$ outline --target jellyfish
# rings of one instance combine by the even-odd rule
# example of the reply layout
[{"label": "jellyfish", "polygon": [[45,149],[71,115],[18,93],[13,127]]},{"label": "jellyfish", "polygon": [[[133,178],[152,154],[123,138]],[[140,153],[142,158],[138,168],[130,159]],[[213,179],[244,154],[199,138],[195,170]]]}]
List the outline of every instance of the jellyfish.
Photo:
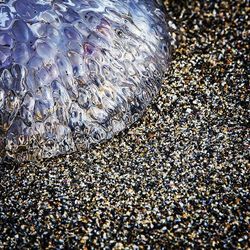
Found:
[{"label": "jellyfish", "polygon": [[86,149],[93,145],[105,140],[109,139],[136,121],[159,91],[170,60],[170,47],[171,39],[168,28],[165,8],[162,0],[50,0],[9,0],[0,2],[0,158],[8,157],[21,161],[39,160]]}]

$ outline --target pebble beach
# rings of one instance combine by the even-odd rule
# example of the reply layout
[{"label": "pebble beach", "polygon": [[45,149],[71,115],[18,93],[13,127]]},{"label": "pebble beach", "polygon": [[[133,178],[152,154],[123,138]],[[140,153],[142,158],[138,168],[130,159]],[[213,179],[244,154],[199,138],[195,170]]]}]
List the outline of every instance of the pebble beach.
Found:
[{"label": "pebble beach", "polygon": [[36,163],[26,163],[21,165],[13,163],[0,164],[0,249],[240,249],[249,249],[250,210],[249,193],[250,189],[249,142],[249,49],[250,5],[248,0],[207,0],[203,1],[181,0],[166,0],[166,6],[173,43],[172,61],[159,94],[140,119],[130,127],[110,140],[97,145],[85,152],[77,152]]}]

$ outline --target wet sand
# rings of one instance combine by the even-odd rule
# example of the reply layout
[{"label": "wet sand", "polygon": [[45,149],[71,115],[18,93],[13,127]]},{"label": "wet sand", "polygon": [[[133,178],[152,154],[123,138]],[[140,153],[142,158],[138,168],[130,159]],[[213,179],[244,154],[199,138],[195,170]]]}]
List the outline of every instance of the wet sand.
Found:
[{"label": "wet sand", "polygon": [[249,44],[247,38],[249,19],[249,1],[228,1],[167,1],[166,3],[175,45],[171,67],[166,76],[161,93],[137,123],[111,140],[93,148],[87,152],[78,152],[71,155],[53,159],[40,163],[31,163],[20,166],[14,165],[0,165],[0,249],[167,249],[247,249],[249,224],[249,167],[247,157],[249,153],[249,75]]}]

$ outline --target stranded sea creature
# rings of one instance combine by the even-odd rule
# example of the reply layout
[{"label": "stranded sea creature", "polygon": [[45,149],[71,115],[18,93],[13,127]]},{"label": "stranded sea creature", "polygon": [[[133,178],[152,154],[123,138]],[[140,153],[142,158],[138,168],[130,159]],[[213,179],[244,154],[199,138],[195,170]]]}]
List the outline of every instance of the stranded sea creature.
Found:
[{"label": "stranded sea creature", "polygon": [[170,39],[166,19],[164,6],[161,0],[8,0],[0,2],[0,157],[9,156],[21,161],[28,160],[36,160],[87,148],[91,145],[111,137],[138,119],[152,99],[159,91],[162,79],[169,62]]}]

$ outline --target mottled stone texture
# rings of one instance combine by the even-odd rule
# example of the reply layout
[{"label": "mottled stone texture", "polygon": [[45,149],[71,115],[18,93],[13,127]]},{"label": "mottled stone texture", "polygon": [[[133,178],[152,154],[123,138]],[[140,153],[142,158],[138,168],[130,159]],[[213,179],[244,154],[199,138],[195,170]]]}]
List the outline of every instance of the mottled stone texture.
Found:
[{"label": "mottled stone texture", "polygon": [[160,88],[162,76],[168,64],[170,39],[168,34],[164,8],[161,1],[137,0],[118,1],[104,0],[89,1],[83,0],[52,1],[40,0],[12,0],[0,3],[0,156],[8,155],[19,160],[29,160],[49,157],[64,153],[87,148],[92,144],[112,137],[112,135],[122,130],[137,119]]}]

